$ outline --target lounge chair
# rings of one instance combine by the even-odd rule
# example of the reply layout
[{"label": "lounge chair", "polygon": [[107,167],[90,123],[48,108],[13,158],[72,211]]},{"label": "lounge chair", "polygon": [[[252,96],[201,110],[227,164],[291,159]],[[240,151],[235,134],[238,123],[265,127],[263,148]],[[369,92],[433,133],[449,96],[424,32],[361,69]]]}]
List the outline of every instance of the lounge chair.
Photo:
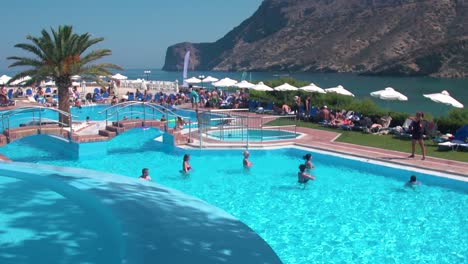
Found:
[{"label": "lounge chair", "polygon": [[27,90],[26,88],[26,96],[28,97],[33,96],[33,94],[32,89],[28,88]]},{"label": "lounge chair", "polygon": [[438,149],[441,150],[457,150],[461,147],[462,148],[468,148],[468,144],[466,141],[468,137],[468,125],[465,125],[456,131],[454,139],[450,141],[441,143],[438,144]]}]

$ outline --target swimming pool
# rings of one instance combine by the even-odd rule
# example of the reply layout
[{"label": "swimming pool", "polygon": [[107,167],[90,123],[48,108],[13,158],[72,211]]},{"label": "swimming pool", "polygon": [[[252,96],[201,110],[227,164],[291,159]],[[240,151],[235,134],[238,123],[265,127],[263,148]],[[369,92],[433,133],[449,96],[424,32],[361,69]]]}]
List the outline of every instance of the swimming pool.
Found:
[{"label": "swimming pool", "polygon": [[[424,184],[415,190],[402,187],[404,183],[413,172],[400,169],[384,167],[364,162],[337,157],[315,152],[313,161],[316,168],[313,173],[318,178],[303,190],[297,184],[297,169],[306,151],[299,149],[251,150],[251,160],[254,164],[250,171],[242,170],[242,150],[191,150],[171,149],[152,139],[160,134],[157,130],[149,129],[142,134],[140,130],[129,131],[108,142],[108,155],[92,160],[69,160],[62,158],[56,149],[39,150],[30,145],[21,145],[22,139],[0,148],[0,152],[14,160],[83,168],[126,175],[135,178],[140,172],[142,167],[149,167],[152,178],[157,182],[195,196],[227,211],[245,223],[265,239],[285,263],[416,263],[462,263],[468,260],[468,183],[430,176],[419,172],[415,173]],[[182,155],[187,152],[192,155],[191,164],[194,170],[188,179],[179,174],[182,164]]]},{"label": "swimming pool", "polygon": [[220,130],[212,131],[208,132],[208,136],[219,140],[228,141],[255,141],[253,142],[268,141],[281,140],[292,139],[301,135],[294,132],[281,130],[267,129],[224,129]]},{"label": "swimming pool", "polygon": [[32,263],[89,263],[98,264],[121,263],[143,264],[149,261],[164,263],[281,263],[268,244],[247,226],[225,212],[193,197],[183,194],[178,191],[145,181],[136,181],[127,177],[100,172],[71,168],[58,168],[45,165],[0,162],[0,192],[2,196],[0,203],[0,263],[5,264]]}]

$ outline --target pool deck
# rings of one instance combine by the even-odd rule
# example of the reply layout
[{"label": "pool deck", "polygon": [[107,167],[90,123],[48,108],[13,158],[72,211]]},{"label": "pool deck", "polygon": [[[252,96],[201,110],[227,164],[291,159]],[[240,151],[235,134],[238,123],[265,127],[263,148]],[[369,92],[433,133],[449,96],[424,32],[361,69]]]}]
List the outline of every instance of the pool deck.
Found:
[{"label": "pool deck", "polygon": [[[301,137],[295,139],[278,141],[268,141],[268,143],[252,142],[248,144],[249,148],[254,148],[277,147],[291,145],[310,148],[368,159],[400,165],[452,174],[468,178],[468,162],[455,161],[432,157],[427,156],[425,160],[421,160],[421,156],[417,154],[415,158],[408,158],[409,153],[378,148],[352,144],[348,143],[338,142],[336,140],[341,134],[339,130],[336,132],[300,127],[296,127],[296,131],[303,134]],[[246,143],[236,144],[231,142],[222,144],[213,140],[208,140],[204,139],[206,142],[205,147],[222,148],[245,147]],[[276,118],[274,116],[259,114],[248,112],[243,112],[242,115],[250,116],[265,117],[264,124]],[[195,141],[191,146],[195,147],[199,146]],[[410,149],[410,142],[408,142],[408,152]]]}]

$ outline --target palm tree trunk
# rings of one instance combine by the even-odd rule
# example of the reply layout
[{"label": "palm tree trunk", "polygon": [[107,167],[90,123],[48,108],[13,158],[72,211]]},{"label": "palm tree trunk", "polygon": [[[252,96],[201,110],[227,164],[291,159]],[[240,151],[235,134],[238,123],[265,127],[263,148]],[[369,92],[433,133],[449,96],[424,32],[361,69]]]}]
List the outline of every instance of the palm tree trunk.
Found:
[{"label": "palm tree trunk", "polygon": [[[71,79],[68,77],[61,77],[56,80],[56,84],[58,89],[58,93],[59,109],[65,112],[70,113],[70,104],[69,100],[70,96],[69,93],[69,88],[71,85]],[[68,124],[69,127],[70,125],[70,117],[62,114],[59,114],[59,122],[63,123],[64,124]]]}]

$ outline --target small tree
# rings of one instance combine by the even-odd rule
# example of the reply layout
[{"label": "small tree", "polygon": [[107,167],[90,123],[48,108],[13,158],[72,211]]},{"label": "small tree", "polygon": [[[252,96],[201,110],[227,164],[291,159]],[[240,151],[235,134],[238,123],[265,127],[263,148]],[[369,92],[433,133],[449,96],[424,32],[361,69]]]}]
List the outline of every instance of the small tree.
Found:
[{"label": "small tree", "polygon": [[[58,89],[59,110],[70,113],[69,88],[72,84],[71,76],[75,75],[79,75],[85,80],[91,80],[102,83],[98,76],[111,76],[110,69],[121,69],[119,66],[107,63],[92,63],[106,56],[111,55],[111,50],[107,49],[98,49],[84,54],[90,47],[104,40],[103,38],[91,38],[90,33],[80,34],[73,33],[72,26],[59,26],[57,31],[51,28],[51,34],[45,30],[41,30],[41,37],[35,37],[28,35],[26,38],[32,42],[32,44],[19,43],[14,46],[36,55],[32,58],[12,56],[7,59],[15,61],[9,67],[23,66],[30,67],[25,70],[20,72],[12,77],[11,82],[26,76],[32,77],[26,84],[37,83],[49,78],[54,80]],[[68,125],[69,118],[60,114],[59,121]]]}]

